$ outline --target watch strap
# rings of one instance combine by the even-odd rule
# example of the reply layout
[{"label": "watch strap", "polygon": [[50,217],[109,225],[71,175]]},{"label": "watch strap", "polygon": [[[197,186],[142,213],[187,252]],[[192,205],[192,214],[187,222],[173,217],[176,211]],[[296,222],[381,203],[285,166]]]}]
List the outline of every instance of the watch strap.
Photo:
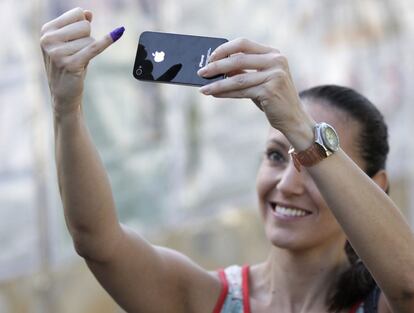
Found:
[{"label": "watch strap", "polygon": [[297,153],[292,146],[288,153],[290,154],[294,164],[295,168],[300,172],[301,170],[301,166],[309,167],[315,165],[327,157],[327,153],[322,146],[315,142],[311,146],[303,151]]}]

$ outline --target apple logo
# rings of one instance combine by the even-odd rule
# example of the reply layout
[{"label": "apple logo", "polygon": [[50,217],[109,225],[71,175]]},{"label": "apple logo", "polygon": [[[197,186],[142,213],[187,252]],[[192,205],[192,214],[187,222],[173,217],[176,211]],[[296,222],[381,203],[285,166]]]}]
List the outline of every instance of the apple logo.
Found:
[{"label": "apple logo", "polygon": [[152,55],[154,58],[154,60],[156,63],[163,62],[165,57],[165,52],[162,51],[158,52],[160,51],[155,51],[155,53],[152,53]]}]

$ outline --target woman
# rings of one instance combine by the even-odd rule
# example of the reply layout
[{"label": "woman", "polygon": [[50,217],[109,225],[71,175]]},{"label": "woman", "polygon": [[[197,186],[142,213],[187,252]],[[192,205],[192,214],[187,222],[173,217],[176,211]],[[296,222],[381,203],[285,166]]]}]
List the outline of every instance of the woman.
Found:
[{"label": "woman", "polygon": [[[81,110],[83,85],[88,62],[120,37],[122,28],[97,41],[90,37],[91,12],[75,8],[43,26],[41,43],[53,101],[58,177],[67,224],[77,251],[109,294],[128,312],[198,312],[202,313],[277,312],[368,312],[372,309],[377,312],[412,313],[414,309],[414,235],[398,209],[384,192],[389,186],[384,168],[387,151],[386,128],[380,115],[365,98],[346,88],[327,86],[305,91],[300,99],[290,77],[287,61],[277,50],[243,39],[231,41],[217,48],[206,67],[198,73],[202,76],[213,76],[219,73],[227,73],[229,78],[201,88],[201,93],[226,98],[250,98],[265,114],[271,126],[266,156],[260,168],[257,179],[257,191],[266,234],[273,246],[266,261],[248,268],[231,267],[221,272],[207,272],[178,252],[150,244],[133,231],[121,225],[118,221],[109,183],[105,171],[88,133]],[[364,263],[381,289],[377,289],[364,268]],[[349,260],[344,247],[348,239],[359,256],[346,244]],[[380,146],[365,146],[374,141]],[[341,139],[339,147],[336,132]]]}]

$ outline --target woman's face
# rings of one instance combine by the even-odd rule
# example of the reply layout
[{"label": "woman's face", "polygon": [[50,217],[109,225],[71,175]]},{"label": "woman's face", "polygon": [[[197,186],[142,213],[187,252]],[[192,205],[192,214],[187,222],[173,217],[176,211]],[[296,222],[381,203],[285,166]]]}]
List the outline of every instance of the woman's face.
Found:
[{"label": "woman's face", "polygon": [[[260,210],[264,221],[266,235],[273,245],[292,250],[300,250],[345,242],[345,235],[324,200],[311,177],[305,168],[298,172],[291,161],[288,152],[290,144],[283,134],[271,127],[266,145],[266,151],[257,176],[257,190]],[[341,147],[360,167],[364,164],[356,148],[355,140],[358,135],[359,125],[346,114],[328,106],[305,100],[304,103],[307,110],[317,122],[326,122],[332,125],[338,132]]]}]

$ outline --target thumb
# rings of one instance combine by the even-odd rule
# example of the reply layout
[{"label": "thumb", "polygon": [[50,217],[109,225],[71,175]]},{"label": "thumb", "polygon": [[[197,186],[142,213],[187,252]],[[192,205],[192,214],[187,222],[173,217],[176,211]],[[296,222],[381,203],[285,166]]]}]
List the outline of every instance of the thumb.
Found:
[{"label": "thumb", "polygon": [[83,64],[87,64],[89,61],[102,52],[116,41],[124,34],[125,28],[123,27],[119,27],[114,30],[110,33],[106,35],[102,38],[94,41],[90,44],[77,53],[76,57],[78,58],[79,63]]}]

